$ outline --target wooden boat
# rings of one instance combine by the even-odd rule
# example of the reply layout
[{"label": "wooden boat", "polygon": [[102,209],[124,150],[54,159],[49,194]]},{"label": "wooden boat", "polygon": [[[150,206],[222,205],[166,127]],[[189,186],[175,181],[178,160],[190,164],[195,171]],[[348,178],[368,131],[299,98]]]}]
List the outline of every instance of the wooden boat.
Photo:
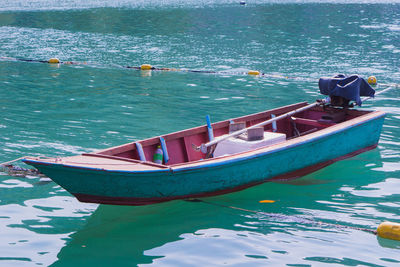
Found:
[{"label": "wooden boat", "polygon": [[[351,157],[376,147],[378,142],[385,115],[385,112],[359,109],[345,109],[338,107],[330,107],[302,102],[295,104],[202,126],[105,149],[97,152],[62,158],[51,158],[33,157],[25,158],[24,162],[36,168],[83,202],[89,202],[120,205],[142,205],[172,200],[217,195],[239,190],[273,179],[287,179],[299,177],[324,167],[336,161]],[[229,129],[239,121],[249,127],[262,125],[262,140],[249,141],[244,137],[239,138],[229,135]],[[164,162],[160,164],[151,162],[159,144],[163,145],[164,155]],[[213,134],[217,144],[215,150],[202,151],[198,149],[213,137],[209,134]],[[272,123],[262,123],[269,120]]]}]

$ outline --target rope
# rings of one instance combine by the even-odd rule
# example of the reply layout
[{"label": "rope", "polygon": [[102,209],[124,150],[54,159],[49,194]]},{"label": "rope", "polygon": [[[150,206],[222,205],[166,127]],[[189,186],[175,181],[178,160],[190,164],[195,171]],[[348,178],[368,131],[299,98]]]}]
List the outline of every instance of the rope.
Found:
[{"label": "rope", "polygon": [[13,160],[2,163],[0,163],[0,169],[4,172],[8,174],[9,176],[20,177],[34,176],[45,177],[45,175],[41,173],[36,169],[30,169],[24,168],[16,165],[10,164],[12,163],[26,158],[25,156]]},{"label": "rope", "polygon": [[[253,76],[271,78],[302,81],[311,82],[317,82],[318,80],[313,78],[297,77],[292,76],[288,76],[281,74],[270,74],[258,71],[251,70],[247,72],[238,72],[220,71],[202,70],[180,69],[176,68],[156,67],[146,64],[139,66],[123,66],[116,64],[111,65],[120,68],[133,69],[138,70],[151,71],[149,70],[158,71],[166,71],[183,72],[196,73],[209,74],[232,75],[236,75],[240,76],[245,75],[249,75]],[[17,61],[28,62],[41,63],[54,64],[77,65],[86,65],[94,67],[98,67],[102,65],[99,64],[88,64],[87,62],[65,61],[61,61],[56,58],[54,58],[47,60],[30,59],[20,58],[4,57],[0,57],[0,60],[7,61]],[[395,88],[400,88],[400,84],[390,83],[379,83],[379,85],[385,86],[389,86]]]},{"label": "rope", "polygon": [[[29,62],[38,63],[57,64],[76,65],[88,65],[87,62],[83,62],[65,61],[59,61],[58,58],[56,62],[51,62],[51,59],[49,60],[28,59],[24,58],[20,58],[4,57],[0,57],[0,60],[7,61],[14,61]],[[92,65],[95,66],[97,65]]]},{"label": "rope", "polygon": [[[389,87],[385,89],[378,92],[376,92],[374,96],[378,95],[392,89],[392,88],[396,88],[392,86],[389,86]],[[360,100],[363,102],[372,98],[374,97],[365,97]]]},{"label": "rope", "polygon": [[[113,64],[113,66],[121,68],[140,70],[166,71],[182,72],[195,73],[209,74],[232,75],[240,75],[238,76],[246,75],[250,75],[254,76],[261,77],[298,80],[305,81],[310,81],[315,82],[315,79],[298,77],[292,77],[284,75],[278,74],[270,74],[262,72],[257,71],[239,72],[217,71],[205,70],[201,70],[181,69],[175,68],[155,67],[145,64],[141,66],[124,66]],[[40,63],[55,64],[78,65],[86,65],[96,67],[100,64],[89,64],[86,62],[64,61],[56,60],[55,62],[51,62],[51,59],[49,60],[27,59],[23,58],[1,57],[0,56],[0,60],[6,61],[16,61],[27,62]],[[146,68],[142,67],[146,65]]]},{"label": "rope", "polygon": [[330,223],[319,221],[313,219],[303,218],[299,216],[279,214],[277,213],[269,213],[252,210],[242,208],[233,206],[226,205],[195,198],[196,199],[187,199],[184,201],[195,202],[199,202],[215,206],[237,210],[244,211],[249,213],[266,215],[267,216],[273,218],[282,220],[283,219],[290,221],[304,224],[308,224],[322,226],[330,226],[336,228],[341,228],[357,230],[371,233],[375,235],[378,234],[376,230],[365,228],[345,225],[339,224]]},{"label": "rope", "polygon": [[4,166],[14,162],[25,158],[26,157],[22,157],[9,161],[2,163],[0,165],[4,165]]},{"label": "rope", "polygon": [[45,175],[41,173],[37,170],[35,169],[31,169],[23,168],[19,166],[9,164],[7,165],[0,165],[0,166],[4,172],[8,174],[9,176],[20,177],[36,176],[41,177],[45,177]]}]

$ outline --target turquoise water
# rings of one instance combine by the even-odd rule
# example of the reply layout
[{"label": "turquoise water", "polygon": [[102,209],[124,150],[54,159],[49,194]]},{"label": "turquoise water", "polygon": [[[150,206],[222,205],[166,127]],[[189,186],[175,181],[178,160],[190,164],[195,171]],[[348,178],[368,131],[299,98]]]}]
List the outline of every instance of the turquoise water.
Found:
[{"label": "turquoise water", "polygon": [[[0,109],[0,163],[26,155],[69,156],[204,124],[207,113],[216,121],[306,100],[313,101],[319,97],[317,78],[341,73],[376,76],[382,83],[400,83],[400,4],[393,1],[376,2],[366,1],[350,4],[342,1],[248,1],[248,5],[240,6],[237,1],[102,1],[8,1],[0,0]],[[284,183],[266,183],[243,191],[206,199],[210,202],[253,210],[260,213],[250,213],[203,203],[179,201],[140,207],[123,207],[80,203],[64,190],[46,178],[0,176],[0,266],[130,266],[151,264],[162,266],[397,266],[400,262],[400,242],[381,239],[367,232],[324,225],[307,224],[305,218],[323,222],[374,229],[384,220],[400,222],[400,123],[400,89],[393,89],[368,102],[363,106],[388,112],[378,148],[347,160],[342,161],[295,181]],[[204,74],[184,72],[142,72],[122,67],[139,66],[144,63],[165,67],[227,72],[223,74]],[[16,61],[5,57],[45,60],[55,56],[64,61],[88,62],[80,65],[54,65]],[[253,77],[237,73],[255,70],[290,78]],[[265,199],[277,201],[269,204],[258,203]]]}]

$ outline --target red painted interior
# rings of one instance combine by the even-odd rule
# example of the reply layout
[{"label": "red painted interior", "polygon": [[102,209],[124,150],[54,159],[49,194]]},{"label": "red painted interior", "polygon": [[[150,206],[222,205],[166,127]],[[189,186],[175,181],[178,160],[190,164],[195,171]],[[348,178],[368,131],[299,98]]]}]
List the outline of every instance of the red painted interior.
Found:
[{"label": "red painted interior", "polygon": [[[198,146],[209,141],[206,125],[165,135],[162,137],[165,139],[169,156],[169,162],[164,165],[172,165],[187,162],[196,161],[205,158],[205,154],[193,149],[193,145]],[[294,125],[301,134],[307,134],[313,131],[319,130],[334,125],[335,123],[318,122],[324,114],[328,113],[322,107],[315,107],[315,108],[299,113],[291,118],[287,118],[277,121],[277,132],[286,134],[287,138],[294,138],[297,136]],[[278,116],[298,108],[305,106],[307,103],[304,102],[272,110],[250,115],[223,121],[212,124],[213,128],[214,138],[228,133],[230,120],[246,122],[247,127],[263,122],[271,118],[271,114]],[[110,156],[135,160],[139,160],[139,156],[134,142],[129,144],[111,148],[95,153],[99,155]],[[143,148],[146,160],[151,162],[158,145],[160,144],[159,137],[155,137],[140,141]],[[345,119],[350,119],[359,116],[369,111],[352,110],[348,110]],[[263,126],[265,131],[272,131],[272,125]]]}]

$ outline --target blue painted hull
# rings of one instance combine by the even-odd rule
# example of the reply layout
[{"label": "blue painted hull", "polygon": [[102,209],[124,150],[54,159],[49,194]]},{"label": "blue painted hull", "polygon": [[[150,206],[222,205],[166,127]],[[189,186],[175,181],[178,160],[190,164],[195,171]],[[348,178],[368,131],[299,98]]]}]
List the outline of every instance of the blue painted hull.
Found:
[{"label": "blue painted hull", "polygon": [[352,156],[375,147],[378,143],[385,113],[379,113],[362,120],[358,119],[344,126],[328,129],[263,149],[259,149],[238,155],[218,160],[206,160],[191,164],[181,164],[160,170],[150,171],[129,171],[109,170],[93,168],[83,168],[71,165],[59,164],[33,160],[24,160],[29,164],[34,166],[79,199],[80,201],[110,204],[127,205],[141,205],[160,202],[175,199],[221,194],[242,189],[277,177],[290,178],[297,177],[316,170],[341,159]]}]

